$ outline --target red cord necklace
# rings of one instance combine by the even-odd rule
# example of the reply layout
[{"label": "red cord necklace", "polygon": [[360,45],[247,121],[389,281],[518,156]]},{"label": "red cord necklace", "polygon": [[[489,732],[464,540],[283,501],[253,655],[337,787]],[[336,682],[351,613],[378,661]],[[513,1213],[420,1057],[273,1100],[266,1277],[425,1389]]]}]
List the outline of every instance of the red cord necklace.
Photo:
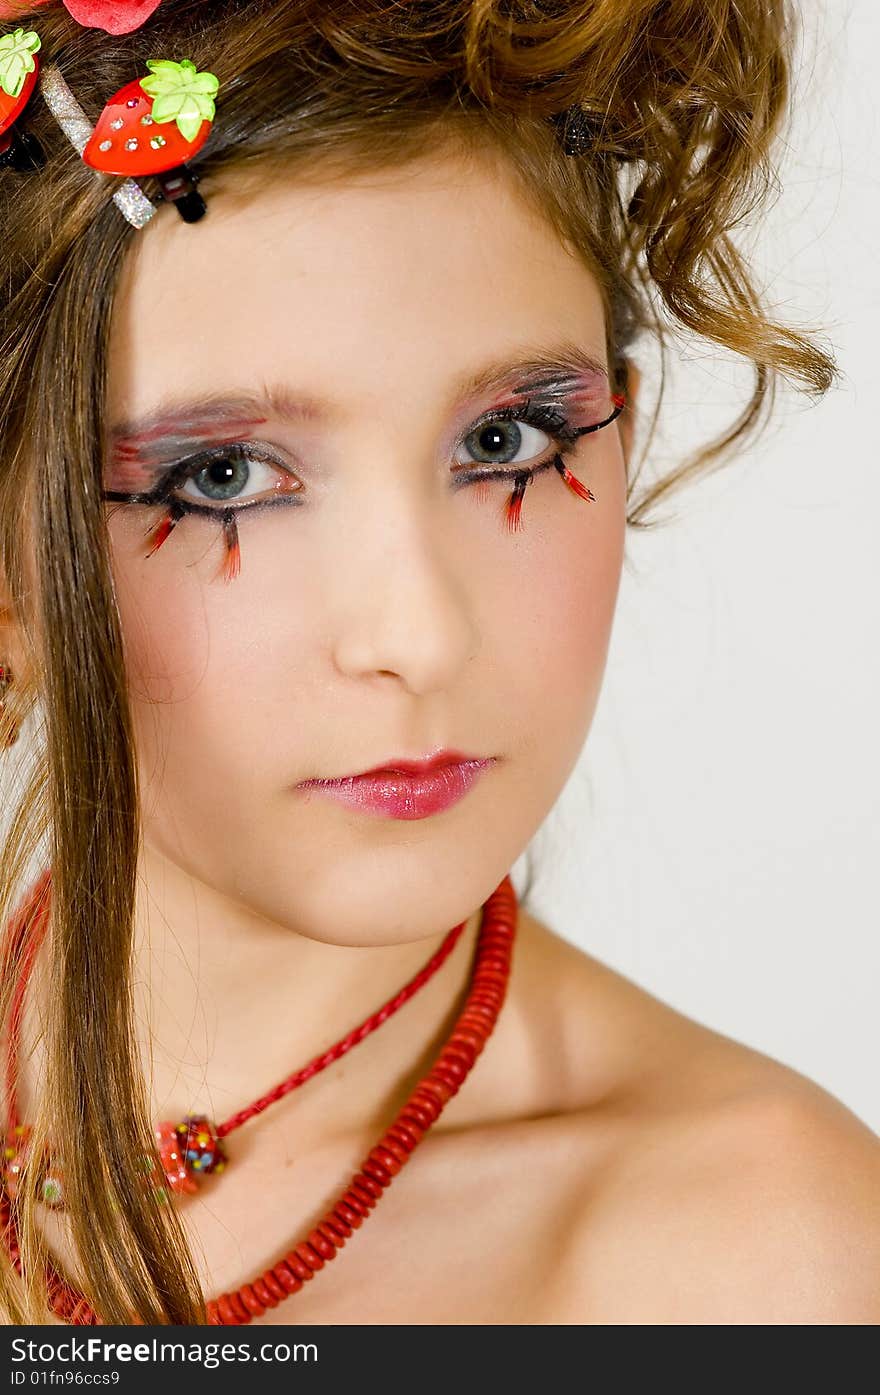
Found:
[{"label": "red cord necklace", "polygon": [[[385,1022],[429,980],[447,958],[464,929],[464,921],[449,932],[441,946],[417,974],[396,995],[341,1040],[264,1095],[217,1126],[205,1115],[189,1115],[181,1122],[160,1121],[154,1132],[164,1171],[150,1178],[164,1201],[173,1193],[196,1194],[198,1178],[223,1171],[229,1160],[220,1140],[331,1064]],[[4,972],[8,972],[13,950],[24,942],[21,973],[11,1003],[6,1090],[6,1143],[1,1179],[11,1199],[15,1199],[20,1174],[30,1146],[31,1127],[19,1121],[16,1080],[20,1024],[29,975],[48,926],[51,890],[51,871],[42,874],[14,918]],[[58,1160],[43,1160],[40,1185],[42,1202],[53,1209],[63,1209],[63,1176]],[[146,1162],[152,1174],[152,1158]]]},{"label": "red cord necklace", "polygon": [[[493,1030],[506,993],[517,921],[517,897],[507,875],[485,903],[466,1004],[437,1060],[354,1175],[347,1189],[319,1224],[272,1267],[234,1291],[207,1302],[208,1320],[212,1325],[240,1325],[251,1321],[299,1290],[330,1259],[360,1225],[466,1077]],[[182,1126],[158,1126],[157,1137],[172,1191],[196,1191],[192,1172],[220,1171],[226,1160],[218,1140],[344,1053],[382,1023],[439,968],[462,932],[464,921],[450,931],[439,950],[409,984],[359,1028],[268,1094],[215,1129],[204,1116],[189,1116]],[[37,933],[28,945],[11,1012],[7,1088],[9,1127],[20,1130],[15,1103],[15,1071],[18,1033],[25,983],[47,920],[49,873],[45,873],[13,920],[9,952],[30,927],[37,902]],[[65,1281],[50,1260],[46,1272],[47,1294],[52,1311],[71,1325],[99,1325],[99,1318],[84,1296]],[[15,1190],[10,1194],[5,1177],[0,1180],[0,1228],[15,1269],[21,1275],[18,1235],[12,1211]],[[162,1127],[176,1131],[165,1135],[169,1154],[187,1144],[181,1157],[166,1159],[159,1135]]]}]

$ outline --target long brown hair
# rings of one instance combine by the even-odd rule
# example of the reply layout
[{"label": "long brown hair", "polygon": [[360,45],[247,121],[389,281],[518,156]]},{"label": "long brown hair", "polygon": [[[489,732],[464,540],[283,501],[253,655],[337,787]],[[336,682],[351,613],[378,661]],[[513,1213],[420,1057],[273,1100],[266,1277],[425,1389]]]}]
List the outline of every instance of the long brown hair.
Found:
[{"label": "long brown hair", "polygon": [[[690,477],[727,459],[765,421],[779,374],[817,397],[830,387],[838,370],[828,352],[767,317],[731,235],[758,207],[773,183],[770,150],[787,110],[795,33],[786,0],[604,0],[543,4],[535,0],[218,0],[166,0],[139,32],[119,38],[78,26],[59,4],[27,9],[0,30],[32,26],[90,118],[153,57],[188,58],[220,79],[217,120],[206,148],[194,159],[210,209],[211,175],[305,171],[336,179],[365,167],[400,166],[443,142],[498,151],[511,163],[523,191],[596,277],[605,300],[608,360],[625,389],[627,351],[643,331],[662,347],[671,329],[682,326],[745,358],[754,367],[753,391],[729,429],[639,498],[629,478],[628,521],[646,527],[654,504]],[[44,1078],[33,1118],[35,1151],[50,1138],[63,1139],[65,1201],[83,1289],[105,1323],[193,1324],[207,1321],[197,1270],[175,1209],[158,1201],[130,1160],[154,1150],[146,1089],[134,1036],[131,961],[140,819],[132,725],[101,493],[108,327],[117,279],[134,232],[110,199],[115,184],[81,162],[36,94],[24,120],[49,155],[41,173],[0,170],[2,325],[0,364],[0,571],[27,662],[9,702],[12,719],[34,718],[34,757],[6,814],[7,832],[0,856],[0,918],[5,925],[44,846],[52,871]],[[40,1275],[44,1244],[36,1220],[37,1184],[27,1174],[17,1202],[25,1283],[0,1255],[0,1299],[10,1322],[50,1322]],[[565,155],[553,115],[578,103],[591,131],[588,151]],[[9,1024],[11,976],[0,983],[0,1023]]]}]

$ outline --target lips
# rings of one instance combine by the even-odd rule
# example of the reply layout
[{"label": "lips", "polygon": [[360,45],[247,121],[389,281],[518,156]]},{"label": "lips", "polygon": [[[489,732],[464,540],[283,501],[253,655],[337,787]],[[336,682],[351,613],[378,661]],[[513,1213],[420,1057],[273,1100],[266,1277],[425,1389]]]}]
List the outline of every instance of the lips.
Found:
[{"label": "lips", "polygon": [[461,800],[488,767],[494,764],[494,758],[466,758],[450,762],[448,752],[442,757],[420,762],[400,761],[397,769],[384,767],[355,776],[331,780],[315,779],[302,782],[299,788],[330,798],[358,811],[403,820],[417,820],[441,812]]},{"label": "lips", "polygon": [[411,776],[424,776],[435,772],[446,766],[476,761],[484,758],[451,749],[444,749],[424,758],[414,760],[403,758],[395,758],[380,766],[376,766],[348,778],[355,778],[383,774],[403,774]]}]

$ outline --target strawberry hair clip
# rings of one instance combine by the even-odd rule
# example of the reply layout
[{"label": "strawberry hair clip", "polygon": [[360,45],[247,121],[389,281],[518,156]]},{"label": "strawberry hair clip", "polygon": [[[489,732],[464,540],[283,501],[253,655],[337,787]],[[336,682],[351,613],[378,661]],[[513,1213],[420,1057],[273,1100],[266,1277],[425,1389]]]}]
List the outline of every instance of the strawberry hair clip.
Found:
[{"label": "strawberry hair clip", "polygon": [[[211,72],[198,72],[190,60],[149,59],[146,64],[150,74],[127,83],[110,98],[94,127],[77,101],[56,65],[40,65],[41,38],[35,30],[20,28],[0,38],[0,165],[24,172],[40,170],[46,157],[35,137],[18,124],[37,88],[56,120],[85,163],[99,173],[127,177],[112,197],[131,225],[141,229],[158,210],[137,182],[135,176],[156,176],[165,200],[173,203],[185,222],[197,222],[207,210],[196,188],[198,177],[186,163],[202,149],[211,132],[219,81]],[[159,0],[118,0],[105,3],[65,0],[67,10],[79,23],[113,34],[129,33],[140,27],[158,6]],[[0,3],[0,19],[14,17],[15,8]]]}]

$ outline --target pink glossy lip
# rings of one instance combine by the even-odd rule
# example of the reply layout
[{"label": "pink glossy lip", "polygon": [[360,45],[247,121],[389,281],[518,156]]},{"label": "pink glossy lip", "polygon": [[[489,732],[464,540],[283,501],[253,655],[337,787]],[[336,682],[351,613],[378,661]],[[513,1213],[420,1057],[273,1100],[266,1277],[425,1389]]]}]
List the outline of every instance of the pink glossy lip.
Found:
[{"label": "pink glossy lip", "polygon": [[494,763],[494,758],[468,759],[445,764],[400,762],[406,764],[429,767],[425,773],[408,773],[404,770],[385,769],[336,780],[313,779],[302,782],[297,788],[315,791],[355,809],[389,818],[408,820],[422,819],[446,809],[461,800],[486,768]]}]

